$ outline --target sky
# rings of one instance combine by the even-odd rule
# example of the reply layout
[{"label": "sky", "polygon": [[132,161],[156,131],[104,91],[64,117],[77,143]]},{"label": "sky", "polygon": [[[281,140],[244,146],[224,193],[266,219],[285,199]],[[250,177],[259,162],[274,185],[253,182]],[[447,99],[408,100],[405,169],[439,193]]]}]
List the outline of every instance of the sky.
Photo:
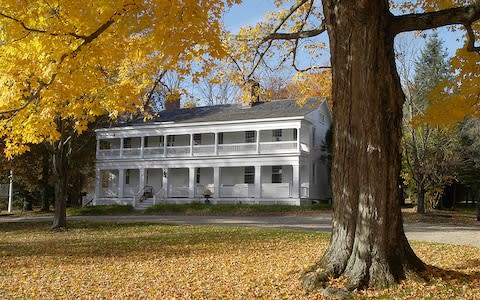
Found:
[{"label": "sky", "polygon": [[[249,25],[253,25],[262,19],[266,12],[271,11],[275,11],[275,5],[273,4],[274,0],[243,0],[242,4],[233,6],[225,15],[224,20],[226,29],[232,32],[238,32],[239,26]],[[449,56],[453,56],[455,52],[458,48],[463,46],[463,37],[457,32],[453,33],[448,31],[445,27],[437,30],[439,37],[443,40]],[[421,38],[417,38],[419,49],[423,46],[425,40]],[[430,35],[431,30],[427,31],[424,32]]]}]

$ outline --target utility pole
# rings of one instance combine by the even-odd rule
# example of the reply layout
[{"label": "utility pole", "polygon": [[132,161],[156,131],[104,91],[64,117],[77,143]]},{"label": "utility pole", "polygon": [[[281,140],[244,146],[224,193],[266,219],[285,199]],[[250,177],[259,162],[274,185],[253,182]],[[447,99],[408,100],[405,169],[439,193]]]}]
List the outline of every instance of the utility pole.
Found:
[{"label": "utility pole", "polygon": [[13,170],[10,170],[10,174],[9,177],[10,181],[9,186],[9,190],[8,207],[8,213],[12,213],[13,207]]}]

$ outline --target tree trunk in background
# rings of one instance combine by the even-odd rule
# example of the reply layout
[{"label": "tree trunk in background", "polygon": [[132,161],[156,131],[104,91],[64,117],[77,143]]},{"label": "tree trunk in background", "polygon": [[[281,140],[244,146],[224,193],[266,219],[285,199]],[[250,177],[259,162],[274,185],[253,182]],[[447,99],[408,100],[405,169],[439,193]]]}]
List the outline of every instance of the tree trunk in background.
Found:
[{"label": "tree trunk in background", "polygon": [[420,214],[424,214],[425,212],[425,197],[426,191],[423,182],[419,183],[417,183],[418,188],[417,191],[417,213]]},{"label": "tree trunk in background", "polygon": [[66,151],[68,146],[68,142],[67,145],[62,138],[54,144],[54,148],[52,158],[52,168],[55,192],[54,217],[52,229],[65,229],[67,225],[66,220],[66,209],[67,187],[68,180],[67,175],[67,166]]},{"label": "tree trunk in background", "polygon": [[40,192],[41,202],[41,211],[45,212],[50,210],[50,204],[47,185],[48,185],[49,171],[50,167],[49,160],[47,155],[43,155],[42,166],[42,173],[41,188]]},{"label": "tree trunk in background", "polygon": [[344,275],[349,278],[348,288],[352,289],[370,286],[383,287],[392,285],[405,278],[408,271],[419,271],[424,269],[424,264],[413,252],[404,234],[400,203],[400,184],[399,179],[401,160],[400,144],[401,140],[403,94],[394,61],[393,35],[388,32],[390,17],[388,1],[344,0],[322,0],[330,41],[333,76],[334,122],[334,153],[332,173],[333,185],[333,230],[329,247],[321,261],[310,269],[303,277],[303,285],[308,290],[323,286],[330,274],[336,277]]}]

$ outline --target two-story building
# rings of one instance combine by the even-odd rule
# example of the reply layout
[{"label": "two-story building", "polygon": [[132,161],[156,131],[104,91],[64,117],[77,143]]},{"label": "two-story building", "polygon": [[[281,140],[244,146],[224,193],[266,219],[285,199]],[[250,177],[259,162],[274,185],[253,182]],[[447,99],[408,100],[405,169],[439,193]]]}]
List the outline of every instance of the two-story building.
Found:
[{"label": "two-story building", "polygon": [[205,195],[211,194],[209,200],[213,203],[249,203],[298,205],[331,197],[325,155],[325,135],[331,124],[331,113],[325,101],[318,99],[310,99],[301,107],[293,100],[281,100],[254,103],[246,107],[238,104],[165,110],[146,122],[142,119],[97,130],[96,181],[94,204],[131,204],[138,209],[157,203],[185,203],[204,200]]}]

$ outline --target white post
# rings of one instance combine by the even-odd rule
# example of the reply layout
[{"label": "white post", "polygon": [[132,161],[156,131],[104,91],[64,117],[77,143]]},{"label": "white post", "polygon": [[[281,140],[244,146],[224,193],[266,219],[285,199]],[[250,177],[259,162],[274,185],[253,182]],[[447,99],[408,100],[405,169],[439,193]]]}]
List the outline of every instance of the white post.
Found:
[{"label": "white post", "polygon": [[260,130],[256,130],[256,153],[259,154],[260,152]]},{"label": "white post", "polygon": [[301,144],[300,139],[301,141],[300,134],[300,128],[297,128],[295,129],[297,133],[297,150],[300,154],[301,150]]},{"label": "white post", "polygon": [[255,171],[254,175],[255,181],[255,194],[256,202],[258,203],[262,197],[262,184],[261,180],[262,174],[261,173],[262,166],[255,166]]},{"label": "white post", "polygon": [[193,140],[194,142],[193,138],[193,134],[190,134],[190,156],[193,156],[193,145],[194,147],[193,143],[194,145]]},{"label": "white post", "polygon": [[214,167],[214,193],[213,195],[216,201],[217,202],[220,197],[220,168],[218,167]]},{"label": "white post", "polygon": [[8,207],[8,213],[12,213],[13,209],[13,170],[10,170],[10,174],[9,177],[10,181],[9,186],[9,190]]},{"label": "white post", "polygon": [[189,170],[189,198],[194,198],[195,196],[195,169],[194,167],[190,167]]},{"label": "white post", "polygon": [[125,171],[124,169],[119,169],[119,173],[118,188],[118,198],[122,198],[124,197],[124,193]]},{"label": "white post", "polygon": [[215,156],[219,155],[218,154],[218,132],[215,132],[214,139],[215,137],[215,146],[214,148]]},{"label": "white post", "polygon": [[169,136],[165,135],[163,137],[163,149],[164,151],[163,156],[166,157],[167,155],[167,137]]},{"label": "white post", "polygon": [[293,179],[291,195],[292,198],[299,198],[299,190],[300,186],[299,181],[299,165],[292,165]]},{"label": "white post", "polygon": [[144,156],[145,141],[145,137],[143,136],[139,137],[141,138],[140,153],[140,157],[143,158]]},{"label": "white post", "polygon": [[164,191],[164,197],[165,199],[168,198],[168,168],[163,168],[162,173],[162,187]]},{"label": "white post", "polygon": [[98,168],[96,168],[95,180],[96,182],[95,189],[95,193],[93,201],[93,205],[97,205],[97,199],[100,198],[100,197],[102,193],[102,173],[100,169]]},{"label": "white post", "polygon": [[140,190],[143,190],[146,184],[145,181],[145,170],[146,169],[142,168],[140,169],[139,170],[139,186]]},{"label": "white post", "polygon": [[122,138],[124,137],[120,138],[120,152],[119,150],[120,158],[124,157],[123,156],[124,144],[124,138]]}]

